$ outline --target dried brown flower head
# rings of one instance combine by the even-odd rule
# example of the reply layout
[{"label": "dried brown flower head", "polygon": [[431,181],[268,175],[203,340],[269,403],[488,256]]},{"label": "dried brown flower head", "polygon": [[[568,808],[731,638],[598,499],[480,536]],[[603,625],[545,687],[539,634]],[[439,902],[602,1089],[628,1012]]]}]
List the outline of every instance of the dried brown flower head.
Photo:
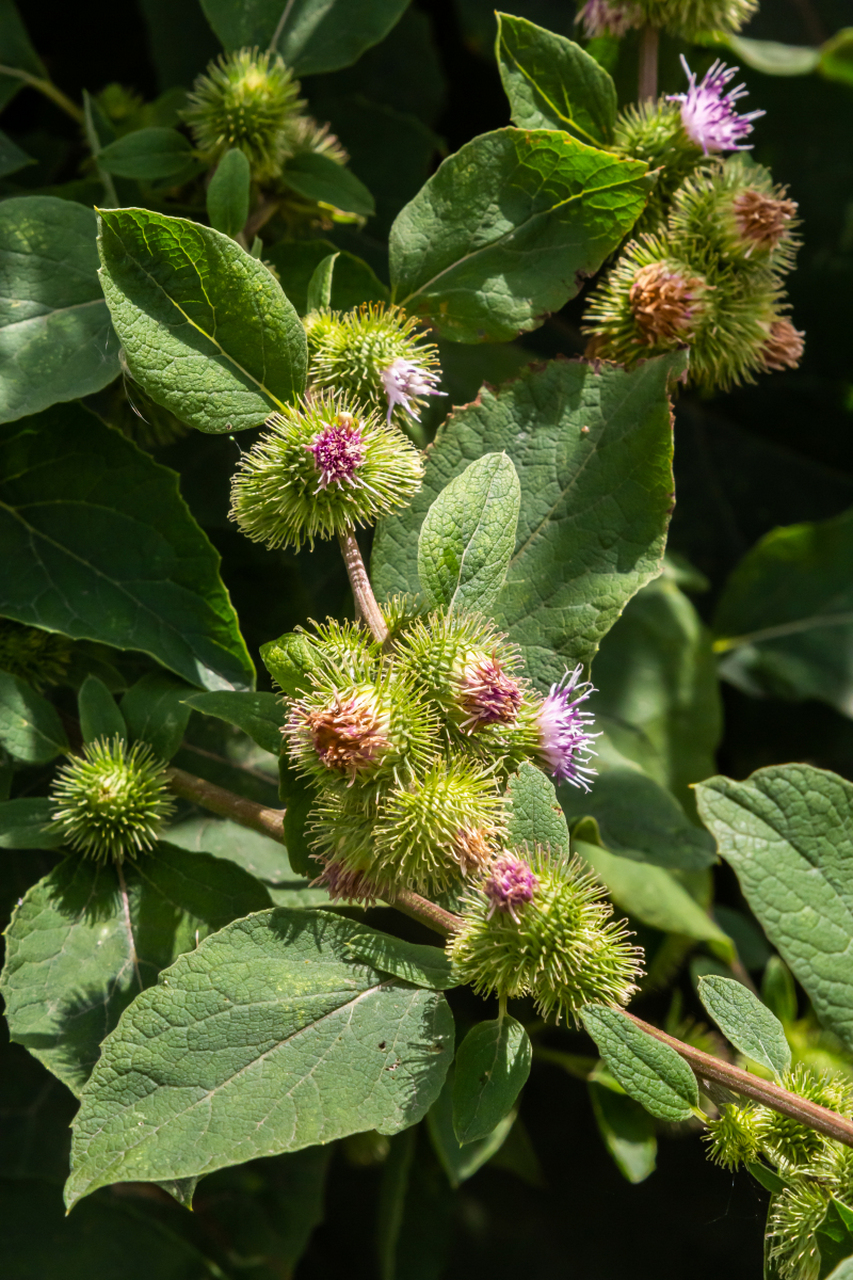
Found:
[{"label": "dried brown flower head", "polygon": [[346,696],[336,694],[328,706],[308,711],[300,709],[296,713],[310,735],[317,756],[326,768],[348,774],[352,783],[358,773],[372,766],[391,745],[388,735],[387,717],[381,713],[375,699],[370,692],[357,692]]},{"label": "dried brown flower head", "polygon": [[629,305],[644,342],[651,347],[661,342],[686,342],[691,338],[696,310],[696,303],[705,286],[701,279],[687,276],[659,261],[640,268],[635,275],[629,293]]},{"label": "dried brown flower head", "polygon": [[496,723],[511,723],[516,719],[522,700],[522,692],[518,682],[508,675],[498,660],[483,655],[469,661],[465,665],[459,679],[459,706],[466,718],[462,726],[471,734],[485,725]]},{"label": "dried brown flower head", "polygon": [[492,851],[489,841],[490,836],[494,837],[495,832],[469,826],[459,828],[454,840],[452,851],[464,875],[468,876],[485,868],[491,859]]},{"label": "dried brown flower head", "polygon": [[746,189],[734,199],[734,214],[739,233],[743,239],[751,242],[758,250],[769,251],[777,247],[787,232],[798,207],[794,201],[772,197],[755,189]]},{"label": "dried brown flower head", "polygon": [[787,368],[793,369],[798,367],[804,351],[804,332],[797,331],[787,317],[771,323],[769,336],[760,353],[765,369],[769,371],[782,371]]}]

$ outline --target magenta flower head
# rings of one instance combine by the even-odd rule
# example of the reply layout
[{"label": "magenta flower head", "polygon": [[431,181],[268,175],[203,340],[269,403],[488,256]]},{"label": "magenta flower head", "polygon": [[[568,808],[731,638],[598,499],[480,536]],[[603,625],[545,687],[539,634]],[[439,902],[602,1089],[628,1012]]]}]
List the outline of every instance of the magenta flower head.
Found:
[{"label": "magenta flower head", "polygon": [[305,446],[306,450],[313,455],[315,467],[320,475],[315,493],[325,488],[330,484],[357,486],[361,483],[356,476],[365,459],[365,445],[360,425],[350,413],[341,413],[314,438],[313,442]]},{"label": "magenta flower head", "polygon": [[502,855],[496,859],[491,868],[489,876],[484,880],[482,888],[490,904],[486,919],[491,919],[496,910],[508,913],[516,924],[520,922],[516,911],[531,901],[538,886],[539,882],[529,865],[523,860],[513,855]]},{"label": "magenta flower head", "polygon": [[588,780],[596,771],[588,767],[595,735],[587,731],[593,720],[592,714],[579,708],[594,690],[591,682],[577,683],[583,667],[579,664],[571,673],[567,672],[559,684],[554,684],[535,717],[539,736],[539,759],[558,781],[565,781],[586,791],[590,790]]},{"label": "magenta flower head", "polygon": [[390,424],[393,411],[398,404],[413,418],[419,421],[420,416],[416,404],[418,398],[427,395],[447,395],[435,388],[441,377],[437,372],[399,356],[386,368],[381,371],[380,376],[388,399],[387,422]]},{"label": "magenta flower head", "polygon": [[689,80],[689,87],[686,94],[669,95],[668,100],[679,102],[683,126],[689,138],[707,154],[717,152],[751,149],[751,144],[744,145],[743,140],[753,131],[752,121],[765,114],[761,109],[741,116],[735,111],[735,103],[748,93],[743,84],[725,92],[726,87],[738,71],[737,67],[728,68],[717,59],[698,85],[683,55],[681,61]]}]

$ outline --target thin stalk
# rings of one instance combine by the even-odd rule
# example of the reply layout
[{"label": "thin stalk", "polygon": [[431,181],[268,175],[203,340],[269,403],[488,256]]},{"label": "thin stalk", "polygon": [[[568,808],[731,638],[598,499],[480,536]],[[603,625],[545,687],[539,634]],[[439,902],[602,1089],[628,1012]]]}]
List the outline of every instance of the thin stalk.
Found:
[{"label": "thin stalk", "polygon": [[283,33],[285,28],[294,4],[294,0],[287,0],[287,2],[274,32],[268,48],[269,52],[276,52],[279,41]]},{"label": "thin stalk", "polygon": [[[632,1014],[625,1014],[641,1029],[674,1049],[685,1059],[699,1079],[716,1083],[810,1127],[834,1140],[853,1147],[853,1123],[836,1113],[682,1042]],[[283,842],[283,810],[266,807],[176,768],[168,771],[169,786],[176,794],[214,812]],[[461,918],[409,890],[399,889],[386,900],[390,905],[444,936],[457,931],[462,923]],[[565,1058],[575,1056],[559,1054],[555,1051],[541,1050],[536,1056],[566,1066]],[[127,919],[129,915],[126,888],[119,868]]]},{"label": "thin stalk", "polygon": [[353,532],[339,534],[339,539],[356,604],[375,639],[383,645],[388,638],[389,632],[375,597],[361,553]]},{"label": "thin stalk", "polygon": [[640,103],[657,100],[658,92],[658,54],[659,38],[658,29],[647,24],[642,30],[640,36],[638,90],[638,99]]},{"label": "thin stalk", "polygon": [[79,124],[84,124],[84,115],[82,109],[69,98],[55,85],[51,81],[37,77],[21,69],[0,65],[0,74],[20,79],[30,87],[35,89],[51,100]]},{"label": "thin stalk", "polygon": [[115,864],[120,888],[124,916],[129,938],[130,953],[135,974],[140,991],[144,990],[140,972],[130,911],[128,892],[120,861]]},{"label": "thin stalk", "polygon": [[799,1097],[775,1084],[718,1059],[680,1041],[629,1013],[628,1017],[645,1032],[673,1048],[687,1061],[698,1078],[717,1083],[812,1128],[830,1138],[846,1145],[853,1146],[853,1123],[834,1112],[815,1103]]}]

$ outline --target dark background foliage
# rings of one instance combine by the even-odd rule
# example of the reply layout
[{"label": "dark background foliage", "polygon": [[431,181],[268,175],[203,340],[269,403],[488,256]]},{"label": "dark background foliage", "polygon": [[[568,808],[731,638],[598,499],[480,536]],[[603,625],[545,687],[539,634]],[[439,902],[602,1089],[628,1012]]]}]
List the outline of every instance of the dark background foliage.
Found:
[{"label": "dark background foliage", "polygon": [[[803,366],[725,395],[681,397],[676,424],[677,501],[670,546],[688,557],[710,582],[695,603],[708,619],[728,573],[761,535],[778,525],[831,517],[853,506],[853,372],[851,368],[853,274],[853,88],[813,76],[791,79],[745,70],[751,106],[767,109],[755,131],[755,155],[801,204],[803,247],[790,287],[794,323],[808,335]],[[454,1196],[424,1139],[406,1212],[406,1249],[398,1264],[398,1280],[576,1276],[589,1280],[631,1277],[747,1278],[760,1275],[766,1195],[745,1175],[734,1177],[707,1164],[695,1133],[674,1133],[662,1143],[657,1172],[638,1188],[623,1181],[598,1138],[583,1084],[554,1067],[537,1069],[524,1098],[522,1117],[539,1161],[516,1154],[527,1180],[492,1164]],[[341,231],[332,236],[383,269],[382,241],[394,216],[444,155],[477,134],[508,123],[508,110],[493,57],[494,20],[490,0],[417,0],[387,40],[352,67],[303,85],[315,115],[330,120],[352,155],[352,167],[377,197],[377,217],[360,236]],[[75,6],[42,1],[21,6],[32,38],[56,83],[73,99],[118,81],[150,99],[172,85],[187,85],[219,48],[194,0],[91,0]],[[181,472],[183,494],[223,557],[223,572],[251,648],[303,620],[339,611],[347,592],[336,549],[270,554],[248,543],[227,520],[227,483],[244,439],[191,435],[156,456]],[[769,763],[801,758],[853,779],[853,723],[824,704],[757,700],[724,685],[726,724],[719,768],[737,779]],[[325,1215],[298,1270],[304,1280],[375,1276],[373,1239],[383,1166],[364,1167],[342,1146],[332,1156]],[[108,1190],[74,1212],[65,1276],[135,1274],[103,1238],[116,1230],[125,1250],[149,1254],[144,1274],[159,1277],[151,1232],[188,1234],[183,1211],[153,1196],[145,1201]],[[444,364],[456,404],[472,397],[483,378],[498,383],[530,359],[581,352],[581,297],[511,348],[449,348]],[[18,188],[46,188],[76,178],[84,152],[73,123],[37,95],[24,90],[4,115],[4,129],[39,162],[14,178]],[[798,44],[816,43],[853,20],[850,0],[767,0],[746,34]],[[269,1176],[261,1166],[211,1177],[200,1190],[190,1236],[228,1267],[221,1206],[266,1195],[276,1214]],[[0,1231],[61,1231],[60,1184],[17,1181],[0,1198]],[[568,0],[517,0],[507,8],[555,31],[571,35],[574,10]],[[34,1118],[45,1113],[24,1090],[7,1133],[10,1147],[23,1134],[32,1146],[49,1141]],[[624,101],[632,96],[636,48],[627,39],[614,72]],[[664,90],[682,88],[675,42],[664,42],[661,65]],[[51,1277],[23,1250],[8,1278]],[[44,1072],[44,1087],[58,1094],[51,1135],[65,1122],[58,1087]],[[720,872],[720,900],[737,904],[735,880]],[[25,1051],[13,1046],[3,1057],[13,1081]],[[693,67],[707,65],[713,53],[693,50]],[[265,1276],[288,1272],[251,1268],[241,1274]],[[9,905],[25,886],[5,885]],[[101,1210],[119,1205],[122,1223]]]}]

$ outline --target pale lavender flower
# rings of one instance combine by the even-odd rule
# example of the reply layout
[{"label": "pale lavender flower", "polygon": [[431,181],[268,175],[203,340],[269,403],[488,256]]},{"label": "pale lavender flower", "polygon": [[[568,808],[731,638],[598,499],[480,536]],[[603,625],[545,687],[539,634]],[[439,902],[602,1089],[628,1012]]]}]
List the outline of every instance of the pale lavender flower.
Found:
[{"label": "pale lavender flower", "polygon": [[525,861],[512,855],[501,855],[493,864],[489,875],[483,884],[483,890],[491,903],[487,918],[491,918],[496,910],[508,913],[517,925],[519,922],[516,910],[531,901],[539,884],[538,879]]},{"label": "pale lavender flower", "polygon": [[540,737],[539,758],[558,781],[565,781],[586,791],[590,790],[588,780],[596,771],[588,767],[595,735],[588,733],[588,727],[593,721],[593,714],[579,709],[579,705],[595,690],[590,682],[577,684],[583,667],[579,664],[571,673],[567,672],[559,684],[554,684],[538,713],[537,722]]},{"label": "pale lavender flower", "polygon": [[410,401],[424,395],[443,395],[447,394],[437,390],[435,384],[440,381],[440,374],[398,356],[380,375],[388,400],[387,421],[390,425],[393,409],[400,403],[411,417],[419,421],[420,414]]},{"label": "pale lavender flower", "polygon": [[679,102],[683,126],[690,139],[706,153],[751,149],[751,144],[743,145],[743,140],[753,131],[752,121],[764,115],[764,111],[758,110],[742,115],[736,112],[735,103],[749,93],[741,84],[724,93],[726,87],[738,71],[737,67],[728,68],[717,59],[698,85],[683,54],[681,61],[689,80],[689,88],[686,94],[668,95],[668,101]]},{"label": "pale lavender flower", "polygon": [[575,22],[584,24],[584,33],[587,38],[593,38],[601,35],[624,36],[628,30],[642,25],[642,15],[637,5],[629,0],[588,0],[578,12]]},{"label": "pale lavender flower", "polygon": [[365,458],[365,445],[359,425],[351,414],[340,414],[333,423],[328,424],[315,438],[312,444],[304,446],[313,455],[314,464],[320,475],[316,493],[325,488],[331,483],[341,486],[346,483],[356,488],[359,483],[355,475]]}]

